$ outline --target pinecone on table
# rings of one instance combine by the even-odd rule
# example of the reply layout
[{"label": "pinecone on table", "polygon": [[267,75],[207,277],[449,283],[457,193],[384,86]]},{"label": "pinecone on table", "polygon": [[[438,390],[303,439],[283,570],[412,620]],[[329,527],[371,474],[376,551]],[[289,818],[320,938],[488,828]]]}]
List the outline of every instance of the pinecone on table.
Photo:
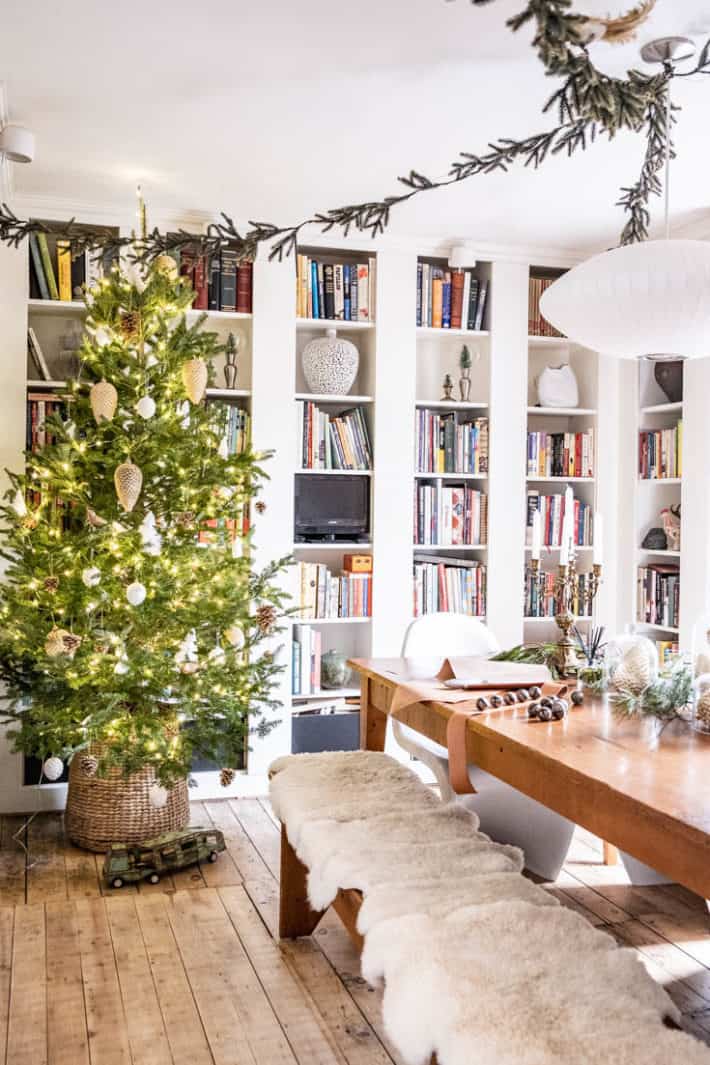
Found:
[{"label": "pinecone on table", "polygon": [[221,786],[226,788],[230,786],[236,775],[235,770],[231,768],[225,767],[220,770],[219,778]]},{"label": "pinecone on table", "polygon": [[277,612],[274,606],[269,604],[264,604],[257,609],[255,616],[256,623],[259,630],[263,635],[268,634],[273,628],[277,619]]}]

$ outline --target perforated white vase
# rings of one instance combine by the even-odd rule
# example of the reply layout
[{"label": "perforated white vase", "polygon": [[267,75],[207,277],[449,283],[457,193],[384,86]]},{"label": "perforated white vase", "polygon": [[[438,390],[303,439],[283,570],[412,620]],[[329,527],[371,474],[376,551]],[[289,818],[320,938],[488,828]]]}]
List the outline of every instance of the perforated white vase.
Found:
[{"label": "perforated white vase", "polygon": [[542,407],[565,408],[572,408],[577,407],[579,401],[577,379],[571,366],[565,364],[557,367],[548,366],[543,369],[537,380],[538,403]]},{"label": "perforated white vase", "polygon": [[355,380],[359,365],[359,351],[352,342],[336,335],[336,329],[327,329],[325,337],[315,338],[304,347],[301,357],[304,374],[309,390],[316,394],[348,394]]}]

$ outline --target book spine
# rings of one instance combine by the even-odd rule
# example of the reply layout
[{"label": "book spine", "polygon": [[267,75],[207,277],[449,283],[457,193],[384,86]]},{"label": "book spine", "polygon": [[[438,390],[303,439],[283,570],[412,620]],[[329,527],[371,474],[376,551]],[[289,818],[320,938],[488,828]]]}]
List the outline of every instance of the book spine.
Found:
[{"label": "book spine", "polygon": [[193,274],[193,283],[195,290],[195,297],[193,303],[193,307],[200,310],[206,310],[208,307],[208,287],[207,264],[206,258],[202,255],[195,256],[195,262]]},{"label": "book spine", "polygon": [[332,264],[325,263],[323,267],[324,283],[324,293],[325,317],[331,320],[335,318],[334,276],[334,268]]},{"label": "book spine", "polygon": [[71,247],[69,241],[57,240],[57,265],[58,287],[59,296],[60,300],[69,302],[72,300],[71,255]]},{"label": "book spine", "polygon": [[350,297],[351,285],[351,268],[349,264],[343,265],[343,293],[344,309],[343,318],[347,321],[351,320],[351,301]]},{"label": "book spine", "polygon": [[451,275],[449,271],[445,271],[443,276],[442,291],[442,328],[451,328]]},{"label": "book spine", "polygon": [[49,299],[50,295],[43,267],[41,254],[36,234],[32,233],[30,236],[30,248],[32,265],[39,290],[42,299]]},{"label": "book spine", "polygon": [[343,267],[342,264],[334,264],[333,271],[334,307],[334,318],[337,320],[342,320],[344,315]]},{"label": "book spine", "polygon": [[368,266],[365,264],[358,264],[357,268],[358,286],[358,319],[361,321],[368,321],[370,317],[368,297],[369,289],[368,272]]},{"label": "book spine", "polygon": [[417,263],[417,276],[416,299],[416,324],[418,328],[422,325],[422,286],[423,264],[420,262]]},{"label": "book spine", "polygon": [[238,264],[237,270],[236,289],[236,311],[239,313],[251,313],[252,309],[252,288],[253,266],[252,262],[243,262]]},{"label": "book spine", "polygon": [[458,329],[462,328],[462,319],[465,279],[464,270],[456,270],[452,271],[451,280],[451,302],[450,325],[452,329]]},{"label": "book spine", "polygon": [[219,311],[220,305],[221,265],[219,255],[214,254],[209,262],[208,281],[208,309],[212,310]]},{"label": "book spine", "polygon": [[467,321],[466,328],[472,331],[475,327],[476,315],[476,309],[478,301],[479,284],[478,279],[472,276],[470,284],[469,303],[467,313]]},{"label": "book spine", "polygon": [[230,249],[224,249],[221,254],[220,310],[231,312],[236,311],[237,285],[237,253]]},{"label": "book spine", "polygon": [[480,330],[483,328],[483,324],[488,290],[488,281],[483,281],[480,288],[480,293],[477,306],[475,324],[474,326],[475,330]]},{"label": "book spine", "polygon": [[437,275],[432,282],[432,311],[431,326],[434,328],[442,328],[443,310],[443,281],[441,277]]},{"label": "book spine", "polygon": [[319,318],[322,316],[320,312],[318,273],[318,263],[313,259],[310,264],[311,274],[312,311],[313,318]]},{"label": "book spine", "polygon": [[369,257],[368,262],[368,320],[374,323],[376,316],[376,259],[373,257]]},{"label": "book spine", "polygon": [[59,300],[59,294],[46,235],[42,233],[37,233],[37,240],[40,252],[42,264],[51,299],[55,300]]}]

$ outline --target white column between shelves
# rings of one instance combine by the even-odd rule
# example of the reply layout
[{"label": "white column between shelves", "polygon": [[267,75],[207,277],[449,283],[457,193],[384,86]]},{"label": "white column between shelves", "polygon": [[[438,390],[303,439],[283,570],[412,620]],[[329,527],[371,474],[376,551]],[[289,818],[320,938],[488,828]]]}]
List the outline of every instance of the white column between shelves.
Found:
[{"label": "white column between shelves", "polygon": [[412,553],[415,396],[416,382],[416,255],[390,250],[378,251],[377,264],[374,440],[373,533],[373,608],[371,653],[375,656],[399,656],[405,630],[412,617],[413,589]]},{"label": "white column between shelves", "polygon": [[[290,553],[293,536],[293,473],[295,466],[295,279],[293,258],[289,258],[282,263],[268,262],[264,251],[254,264],[253,301],[252,401],[252,438],[255,451],[274,451],[273,457],[264,464],[268,476],[261,497],[268,506],[263,514],[254,514],[254,565],[260,569],[270,562]],[[275,650],[279,647],[278,662],[285,667],[278,679],[276,696],[283,705],[274,715],[280,722],[264,739],[252,737],[248,765],[249,775],[263,776],[273,758],[291,751],[290,691],[291,671],[291,627],[288,623],[284,632],[259,646]],[[294,585],[293,569],[281,578],[282,586],[292,594]]]},{"label": "white column between shelves", "polygon": [[[596,441],[595,469],[596,483],[594,511],[603,517],[603,556],[602,581],[595,603],[595,624],[605,626],[607,636],[619,631],[617,588],[619,584],[619,538],[617,534],[621,509],[620,488],[624,484],[619,457],[622,453],[622,424],[621,365],[619,361],[604,355],[589,352],[587,357],[597,359],[596,403],[597,413],[595,433]],[[625,508],[633,522],[633,510],[628,496]],[[633,528],[628,533],[627,539],[633,546]],[[631,446],[631,458],[635,457],[635,448]],[[629,563],[633,570],[633,556]],[[631,424],[636,424],[632,413]]]},{"label": "white column between shelves", "polygon": [[493,262],[491,275],[490,337],[490,418],[488,568],[487,624],[502,646],[510,647],[523,641],[523,607],[526,485],[528,268],[523,263]]},{"label": "white column between shelves", "polygon": [[[618,417],[618,451],[610,457],[618,468],[617,501],[617,524],[605,519],[605,540],[610,549],[617,552],[616,573],[616,612],[614,630],[607,633],[607,637],[624,631],[627,625],[635,623],[637,619],[637,575],[640,558],[638,550],[643,534],[640,526],[638,492],[645,489],[638,481],[638,439],[640,416],[639,366],[637,360],[622,360],[618,367],[619,394]],[[608,570],[604,576],[605,585],[611,585],[611,577]],[[597,402],[600,409],[605,401],[601,393]],[[600,476],[605,479],[608,473],[600,465]]]},{"label": "white column between shelves", "polygon": [[681,508],[680,632],[679,643],[682,650],[691,651],[694,626],[699,622],[706,622],[710,612],[710,462],[708,458],[708,397],[710,393],[710,358],[686,361],[684,365],[683,394],[683,436]]}]

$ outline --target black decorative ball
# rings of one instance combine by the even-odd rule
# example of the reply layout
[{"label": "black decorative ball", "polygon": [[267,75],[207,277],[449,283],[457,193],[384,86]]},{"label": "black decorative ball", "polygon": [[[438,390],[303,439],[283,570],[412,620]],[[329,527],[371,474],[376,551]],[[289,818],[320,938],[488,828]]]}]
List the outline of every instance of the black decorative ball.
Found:
[{"label": "black decorative ball", "polygon": [[490,696],[490,703],[491,707],[496,708],[500,707],[503,703],[503,699],[501,695],[495,693]]},{"label": "black decorative ball", "polygon": [[527,689],[519,689],[516,694],[518,702],[525,702],[527,701],[532,697]]},{"label": "black decorative ball", "polygon": [[531,698],[535,699],[539,699],[542,694],[541,688],[536,685],[529,688],[528,690]]},{"label": "black decorative ball", "polygon": [[528,705],[527,712],[528,718],[532,719],[536,719],[539,715],[541,709],[539,703],[533,702]]},{"label": "black decorative ball", "polygon": [[573,705],[578,706],[584,704],[584,693],[579,690],[573,690],[570,697]]},{"label": "black decorative ball", "polygon": [[565,715],[567,711],[567,703],[563,700],[557,698],[552,700],[551,710],[553,718],[557,720],[562,719]]},{"label": "black decorative ball", "polygon": [[485,697],[481,697],[477,699],[476,705],[478,709],[482,711],[490,707],[489,700]]},{"label": "black decorative ball", "polygon": [[546,722],[551,721],[553,717],[553,711],[549,706],[545,706],[541,705],[538,715],[539,719]]},{"label": "black decorative ball", "polygon": [[541,706],[546,707],[551,707],[552,703],[552,699],[548,696],[545,696],[540,699]]},{"label": "black decorative ball", "polygon": [[504,697],[504,701],[506,705],[511,705],[517,703],[517,699],[516,695],[512,692],[508,692]]}]

